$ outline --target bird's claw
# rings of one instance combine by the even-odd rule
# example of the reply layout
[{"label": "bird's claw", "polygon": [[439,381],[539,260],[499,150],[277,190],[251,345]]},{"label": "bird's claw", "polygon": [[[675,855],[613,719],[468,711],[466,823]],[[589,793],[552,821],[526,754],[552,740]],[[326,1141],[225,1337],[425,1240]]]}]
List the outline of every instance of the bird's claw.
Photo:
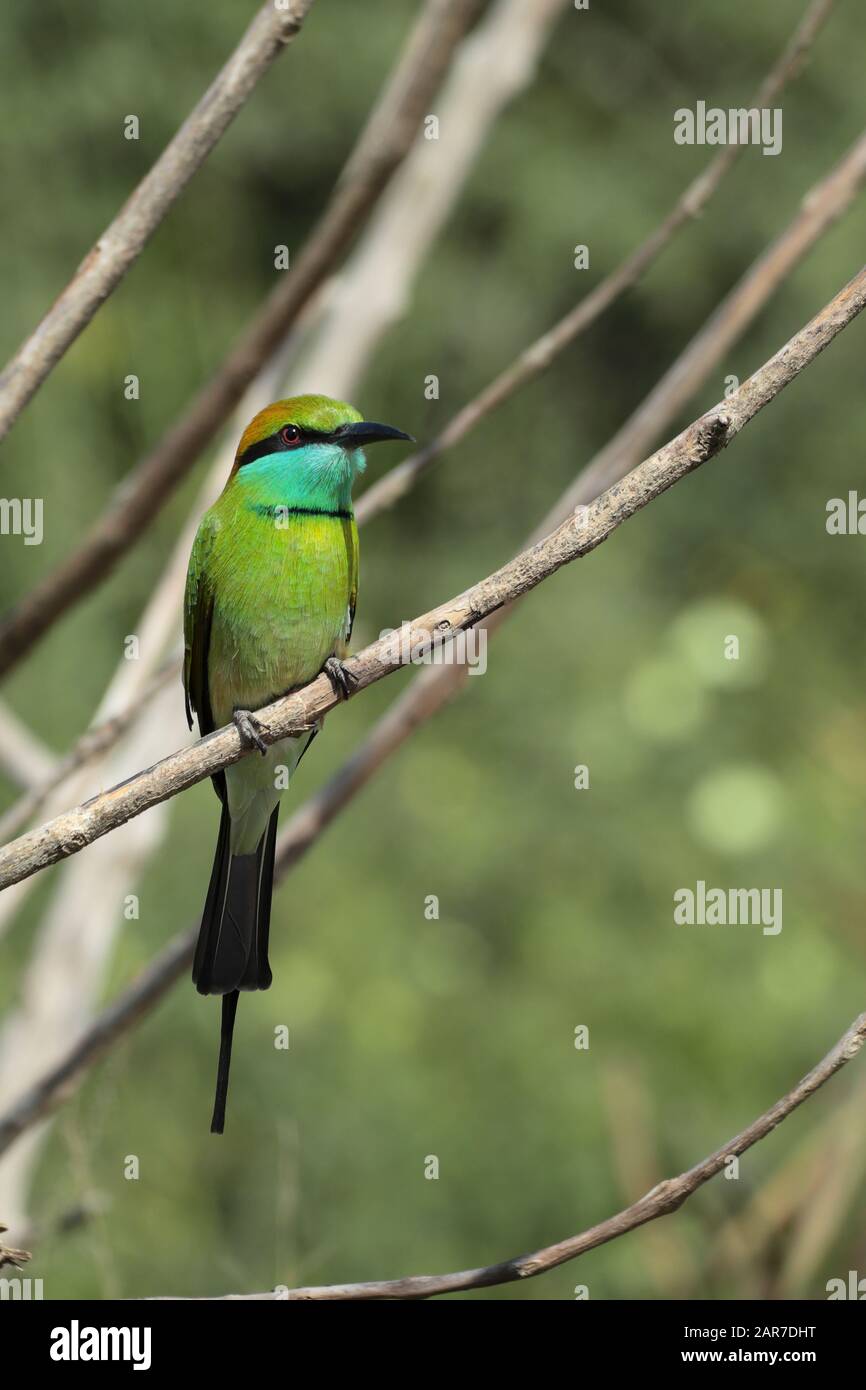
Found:
[{"label": "bird's claw", "polygon": [[331,680],[339,696],[344,699],[348,699],[353,690],[358,685],[358,677],[341,661],[336,657],[332,656],[324,662],[323,671]]},{"label": "bird's claw", "polygon": [[268,753],[268,745],[261,736],[259,722],[250,711],[239,709],[233,712],[232,720],[238,731],[245,746],[256,748],[263,757]]}]

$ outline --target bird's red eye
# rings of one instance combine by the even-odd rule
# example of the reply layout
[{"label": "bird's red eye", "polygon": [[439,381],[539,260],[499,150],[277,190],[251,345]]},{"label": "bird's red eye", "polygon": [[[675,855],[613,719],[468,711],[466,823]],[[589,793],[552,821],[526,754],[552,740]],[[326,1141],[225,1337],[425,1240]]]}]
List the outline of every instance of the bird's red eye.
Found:
[{"label": "bird's red eye", "polygon": [[301,433],[298,427],[292,423],[280,429],[280,437],[285,446],[290,447],[295,447],[300,443],[301,437]]}]

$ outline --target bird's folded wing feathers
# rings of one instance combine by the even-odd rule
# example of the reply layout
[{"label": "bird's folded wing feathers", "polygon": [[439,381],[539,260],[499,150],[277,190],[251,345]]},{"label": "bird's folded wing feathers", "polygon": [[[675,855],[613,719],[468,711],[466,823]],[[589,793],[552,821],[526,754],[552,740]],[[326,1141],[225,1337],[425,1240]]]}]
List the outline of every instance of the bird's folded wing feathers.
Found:
[{"label": "bird's folded wing feathers", "polygon": [[359,569],[359,541],[357,527],[353,519],[351,526],[351,542],[348,609],[347,614],[347,628],[345,642],[347,654],[354,623],[358,591]]},{"label": "bird's folded wing feathers", "polygon": [[213,592],[208,573],[208,561],[216,529],[212,519],[206,514],[197,532],[191,554],[186,584],[184,610],[184,666],[183,675],[188,725],[192,728],[193,710],[197,715],[202,737],[214,729],[208,686],[208,654],[213,608]]}]

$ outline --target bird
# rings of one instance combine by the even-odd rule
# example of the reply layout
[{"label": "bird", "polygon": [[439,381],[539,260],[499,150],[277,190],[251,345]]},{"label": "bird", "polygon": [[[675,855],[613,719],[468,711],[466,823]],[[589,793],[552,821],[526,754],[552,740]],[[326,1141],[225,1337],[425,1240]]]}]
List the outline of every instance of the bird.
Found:
[{"label": "bird", "polygon": [[268,989],[272,981],[268,948],[277,823],[281,794],[322,723],[268,745],[254,711],[326,671],[341,698],[351,694],[352,676],[344,665],[353,628],[358,588],[359,546],[352,502],[352,486],[365,467],[365,447],[380,441],[412,441],[411,434],[364,418],[352,405],[321,395],[302,395],[272,403],[256,414],[241,436],[227,484],[199,524],[191,552],[185,589],[183,679],[188,727],[196,716],[201,737],[233,721],[250,754],[211,778],[221,806],[217,844],[193,962],[193,980],[199,993],[222,995],[220,1048],[211,1132],[223,1134],[235,1016],[240,991]]}]

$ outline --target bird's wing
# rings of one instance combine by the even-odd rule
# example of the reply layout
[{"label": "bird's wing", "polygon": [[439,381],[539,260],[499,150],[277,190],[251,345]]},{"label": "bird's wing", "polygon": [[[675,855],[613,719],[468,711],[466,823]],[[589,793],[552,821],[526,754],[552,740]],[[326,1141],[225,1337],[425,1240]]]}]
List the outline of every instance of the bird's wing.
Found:
[{"label": "bird's wing", "polygon": [[351,524],[351,546],[349,554],[349,589],[347,623],[347,628],[345,641],[347,650],[350,641],[354,623],[358,591],[359,569],[359,542],[357,526],[353,518]]},{"label": "bird's wing", "polygon": [[214,727],[209,695],[207,666],[214,597],[209,577],[208,564],[216,528],[214,520],[206,513],[197,532],[191,553],[186,584],[184,610],[184,668],[183,675],[188,725],[192,728],[193,710],[197,714],[200,732],[202,736],[212,731]]}]

